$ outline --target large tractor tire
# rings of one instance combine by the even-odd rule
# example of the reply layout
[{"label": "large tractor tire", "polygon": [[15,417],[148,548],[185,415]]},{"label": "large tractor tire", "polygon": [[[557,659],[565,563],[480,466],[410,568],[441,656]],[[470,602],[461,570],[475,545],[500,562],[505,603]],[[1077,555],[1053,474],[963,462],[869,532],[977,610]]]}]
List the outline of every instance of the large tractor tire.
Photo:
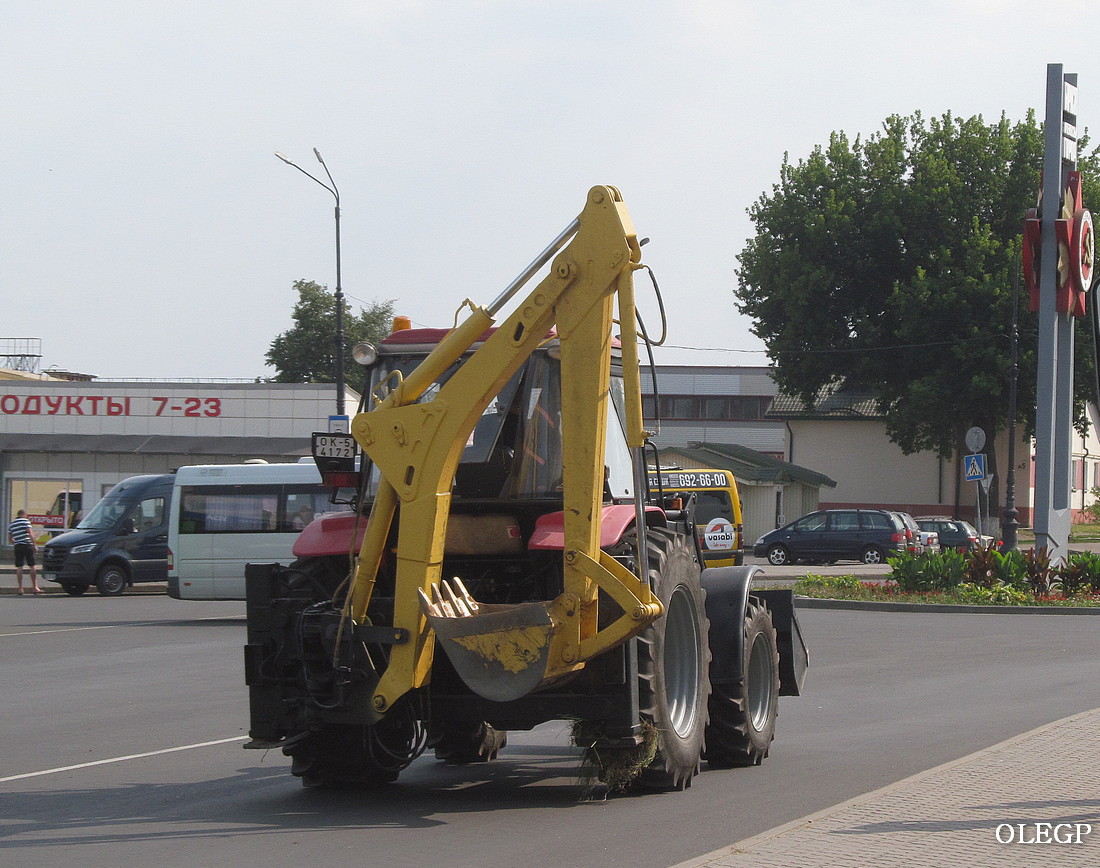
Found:
[{"label": "large tractor tire", "polygon": [[774,737],[779,691],[779,659],[776,634],[769,611],[754,597],[750,596],[745,617],[742,679],[739,683],[714,685],[709,700],[709,721],[706,734],[706,758],[709,765],[721,768],[757,765],[767,756]]},{"label": "large tractor tire", "polygon": [[708,672],[710,656],[708,641],[709,624],[705,612],[705,597],[700,580],[700,570],[693,547],[685,536],[662,529],[652,529],[647,532],[649,555],[649,575],[652,588],[664,607],[664,615],[641,635],[638,642],[639,702],[643,722],[651,725],[656,742],[656,756],[638,776],[637,785],[648,788],[681,790],[689,787],[699,770],[707,718],[707,703],[710,687]]},{"label": "large tractor tire", "polygon": [[[333,785],[376,786],[392,782],[424,749],[427,739],[417,708],[411,703],[399,703],[378,723],[371,725],[322,722],[284,748],[283,753],[292,758],[292,774],[301,778],[303,786],[309,788]],[[289,588],[308,589],[318,604],[346,591],[345,580],[348,574],[348,559],[343,556],[301,558],[293,562],[284,575]]]},{"label": "large tractor tire", "polygon": [[434,746],[435,755],[438,760],[454,764],[484,763],[496,759],[500,749],[507,745],[507,733],[503,730],[498,730],[484,722],[453,722],[444,725]]},{"label": "large tractor tire", "polygon": [[325,556],[300,558],[291,563],[286,574],[290,583],[296,586],[306,586],[312,591],[314,600],[318,602],[332,598],[338,588],[347,578],[349,573],[348,558],[344,556]]},{"label": "large tractor tire", "polygon": [[335,785],[377,786],[395,781],[401,772],[418,752],[416,746],[420,735],[417,723],[402,716],[385,719],[374,726],[326,724],[320,731],[311,732],[303,739],[285,748],[284,753],[292,758],[292,774],[301,778],[303,786],[307,788]]}]

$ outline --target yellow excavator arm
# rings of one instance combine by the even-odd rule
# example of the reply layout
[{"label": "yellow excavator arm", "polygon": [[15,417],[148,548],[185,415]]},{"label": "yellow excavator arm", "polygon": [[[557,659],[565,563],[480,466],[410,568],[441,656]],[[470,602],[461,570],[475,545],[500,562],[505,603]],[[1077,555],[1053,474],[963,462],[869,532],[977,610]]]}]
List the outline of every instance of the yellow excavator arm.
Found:
[{"label": "yellow excavator arm", "polygon": [[[651,593],[644,568],[640,579],[599,548],[615,300],[621,333],[629,444],[639,455],[646,435],[642,428],[632,272],[640,267],[641,252],[632,222],[617,189],[600,185],[591,189],[583,212],[488,309],[467,302],[470,312],[406,378],[394,384],[373,410],[355,416],[350,430],[381,475],[344,613],[356,626],[364,622],[396,511],[401,510],[397,535],[394,625],[410,639],[395,645],[371,703],[381,717],[403,694],[428,682],[437,636],[470,688],[492,700],[516,699],[583,666],[586,661],[637,635],[661,615],[661,605]],[[483,411],[555,326],[560,339],[564,517],[563,592],[554,600],[512,606],[480,604],[441,575],[453,482],[459,459]],[[550,272],[491,334],[498,312],[551,256]],[[598,624],[597,593],[600,588],[616,602],[622,614],[602,627]],[[427,401],[422,398],[442,374],[465,356],[457,370]]]}]

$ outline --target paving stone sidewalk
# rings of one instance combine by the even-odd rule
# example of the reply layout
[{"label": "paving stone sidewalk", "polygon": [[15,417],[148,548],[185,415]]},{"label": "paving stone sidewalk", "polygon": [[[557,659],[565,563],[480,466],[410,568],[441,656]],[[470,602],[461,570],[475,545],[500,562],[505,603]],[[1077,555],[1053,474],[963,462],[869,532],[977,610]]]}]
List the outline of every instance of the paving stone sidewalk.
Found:
[{"label": "paving stone sidewalk", "polygon": [[1006,868],[1010,866],[1081,868],[1100,867],[1100,708],[1067,718],[938,767],[674,867],[681,868],[887,868],[891,866],[930,868]]}]

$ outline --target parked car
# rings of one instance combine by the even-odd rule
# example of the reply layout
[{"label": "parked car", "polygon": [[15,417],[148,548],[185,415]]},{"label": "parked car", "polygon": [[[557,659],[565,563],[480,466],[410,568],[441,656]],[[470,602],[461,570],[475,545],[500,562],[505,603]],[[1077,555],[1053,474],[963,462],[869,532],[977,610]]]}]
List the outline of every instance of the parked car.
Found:
[{"label": "parked car", "polygon": [[919,531],[925,551],[930,552],[936,552],[941,550],[941,546],[939,540],[938,533],[931,531],[921,530]]},{"label": "parked car", "polygon": [[[965,521],[942,516],[921,516],[916,519],[918,526],[924,531],[934,531],[938,536],[941,549],[954,549],[965,552],[988,544],[972,525]],[[989,542],[993,542],[990,536]]]},{"label": "parked car", "polygon": [[905,528],[906,538],[906,548],[909,553],[913,555],[920,555],[925,551],[930,549],[926,542],[920,528],[915,520],[910,514],[902,512],[894,512],[893,514],[900,520]]},{"label": "parked car", "polygon": [[911,545],[904,520],[893,511],[876,509],[837,509],[817,511],[761,536],[753,546],[753,556],[767,559],[772,565],[782,565],[799,561],[831,563],[842,559],[857,560],[869,564],[883,563],[888,555],[904,553]]}]

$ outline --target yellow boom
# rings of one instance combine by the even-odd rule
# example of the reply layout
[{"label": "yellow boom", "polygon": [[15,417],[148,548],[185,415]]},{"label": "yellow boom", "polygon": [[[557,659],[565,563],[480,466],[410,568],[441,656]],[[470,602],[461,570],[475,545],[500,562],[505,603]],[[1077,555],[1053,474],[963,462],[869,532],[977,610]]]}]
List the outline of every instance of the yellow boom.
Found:
[{"label": "yellow boom", "polygon": [[[437,636],[468,685],[483,696],[499,700],[514,699],[582,667],[586,661],[641,633],[662,611],[644,576],[640,580],[599,548],[614,306],[617,297],[626,386],[628,442],[633,448],[643,445],[632,272],[640,267],[641,252],[630,217],[617,189],[600,185],[591,189],[583,212],[547,251],[547,258],[557,252],[548,274],[480,346],[470,350],[495,323],[496,314],[522,284],[518,282],[486,309],[468,302],[470,314],[372,410],[355,416],[351,432],[382,474],[344,614],[356,624],[363,624],[396,510],[401,509],[396,550],[394,627],[408,631],[409,641],[393,646],[388,666],[372,697],[373,712],[380,718],[402,695],[428,681]],[[511,606],[481,604],[440,579],[454,475],[464,447],[484,410],[555,325],[560,339],[562,375],[562,424],[564,523],[564,591],[555,600]],[[602,588],[623,612],[602,628],[598,625],[597,592]],[[443,372],[469,353],[463,364],[429,401],[417,403]]]}]

